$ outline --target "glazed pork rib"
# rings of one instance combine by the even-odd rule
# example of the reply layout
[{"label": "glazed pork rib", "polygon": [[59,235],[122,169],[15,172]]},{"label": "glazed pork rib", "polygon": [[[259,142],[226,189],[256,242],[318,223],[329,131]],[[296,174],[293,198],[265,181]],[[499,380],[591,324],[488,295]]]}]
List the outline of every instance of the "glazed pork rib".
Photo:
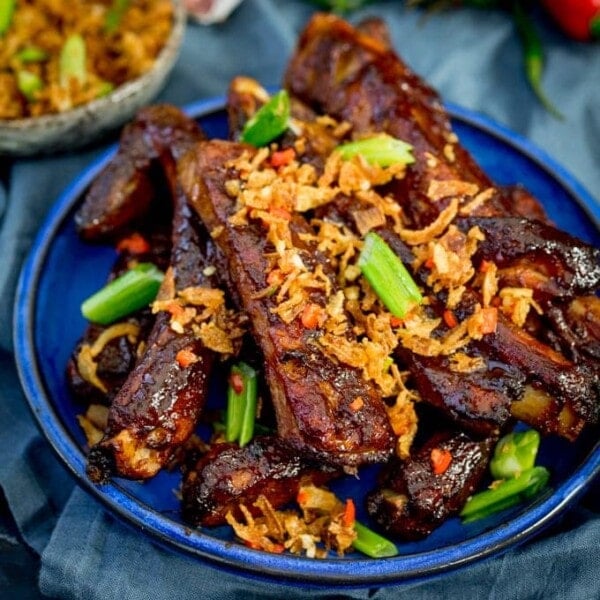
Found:
[{"label": "glazed pork rib", "polygon": [[[139,480],[152,477],[170,460],[177,448],[184,444],[195,429],[207,396],[209,378],[214,360],[214,352],[208,349],[188,322],[176,328],[171,324],[173,313],[162,309],[157,315],[144,352],[111,403],[107,429],[102,440],[89,450],[87,472],[93,482],[104,483],[115,475]],[[179,193],[176,197],[173,227],[173,246],[171,264],[158,296],[174,302],[178,292],[201,288],[212,289],[214,283],[202,274],[212,263],[204,242],[204,234],[183,195]]]},{"label": "glazed pork rib", "polygon": [[[393,460],[385,466],[380,476],[379,486],[367,496],[367,508],[370,516],[383,530],[395,537],[407,540],[417,540],[428,535],[443,522],[462,508],[468,497],[479,485],[486,472],[496,438],[473,439],[464,433],[450,430],[441,430],[428,438],[420,447],[415,449],[407,461]],[[452,459],[447,469],[436,473],[432,466],[432,452],[448,452]]]},{"label": "glazed pork rib", "polygon": [[[540,205],[523,190],[498,189],[465,149],[459,143],[437,93],[413,72],[391,49],[382,23],[371,22],[361,30],[330,14],[316,14],[302,33],[285,75],[285,88],[318,114],[326,114],[351,124],[355,135],[384,132],[413,145],[415,161],[404,178],[396,182],[394,192],[412,226],[420,229],[432,222],[447,205],[451,195],[478,198],[479,206],[471,213],[483,216],[505,214],[544,215]],[[439,201],[432,202],[430,198],[433,193]]]},{"label": "glazed pork rib", "polygon": [[265,496],[274,508],[279,508],[296,498],[300,485],[310,481],[313,485],[322,485],[340,474],[339,470],[312,462],[293,448],[282,437],[268,436],[256,436],[248,445],[241,447],[232,443],[221,443],[215,445],[191,467],[184,477],[182,488],[182,512],[185,520],[195,525],[212,526],[225,524],[227,512],[231,512],[235,518],[242,518],[239,506],[241,502],[254,514],[253,504],[260,495]]},{"label": "glazed pork rib", "polygon": [[[393,451],[394,439],[383,401],[377,389],[363,378],[358,370],[335,362],[326,356],[311,337],[315,335],[296,319],[286,322],[275,312],[277,305],[274,295],[267,292],[272,285],[267,280],[270,269],[269,257],[275,252],[274,242],[266,239],[263,225],[255,220],[234,224],[232,218],[239,208],[226,190],[227,182],[236,180],[238,174],[229,165],[245,151],[250,161],[257,151],[232,142],[213,141],[197,145],[196,152],[187,154],[180,164],[181,180],[192,204],[222,252],[228,260],[230,277],[240,297],[241,307],[250,319],[254,336],[264,356],[266,377],[277,417],[278,434],[295,447],[332,463],[349,467],[385,460]],[[291,217],[291,239],[297,256],[295,262],[327,269],[327,265],[313,245],[302,240],[302,234],[312,233],[306,221],[297,213]],[[324,305],[326,298],[322,290],[315,289],[311,291],[312,303]]]},{"label": "glazed pork rib", "polygon": [[[171,246],[169,266],[159,294],[157,313],[143,352],[110,404],[107,427],[103,439],[92,447],[88,456],[87,474],[95,482],[102,483],[114,476],[141,479],[152,477],[167,463],[193,432],[207,396],[209,378],[219,340],[208,341],[210,336],[198,334],[204,326],[213,325],[215,315],[225,321],[224,296],[214,273],[218,272],[219,257],[177,183],[175,165],[181,154],[204,137],[196,123],[174,107],[160,105],[142,110],[132,124],[125,128],[117,154],[95,180],[76,218],[79,234],[90,241],[112,239],[140,219],[146,218],[153,203],[163,207],[171,226]],[[219,348],[219,352],[233,352],[233,342],[228,341],[232,348]],[[208,313],[207,320],[195,319],[199,313]],[[163,184],[156,188],[157,175]],[[157,188],[161,196],[156,198]]]}]

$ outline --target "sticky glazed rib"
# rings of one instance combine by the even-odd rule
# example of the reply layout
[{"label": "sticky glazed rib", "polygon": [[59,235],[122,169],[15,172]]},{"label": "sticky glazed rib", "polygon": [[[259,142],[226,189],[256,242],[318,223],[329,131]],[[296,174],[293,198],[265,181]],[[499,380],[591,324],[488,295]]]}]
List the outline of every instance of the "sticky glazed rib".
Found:
[{"label": "sticky glazed rib", "polygon": [[[335,464],[355,467],[365,463],[385,460],[393,451],[394,439],[383,401],[375,386],[364,380],[358,370],[335,362],[323,354],[311,338],[311,333],[296,319],[286,323],[273,310],[278,306],[273,296],[265,293],[270,287],[267,277],[270,270],[268,256],[275,252],[272,243],[265,239],[264,230],[259,222],[250,220],[247,224],[233,224],[231,218],[239,208],[226,191],[226,182],[237,178],[236,171],[226,166],[246,152],[252,157],[255,151],[235,143],[212,141],[198,145],[195,153],[188,153],[180,163],[182,182],[191,202],[228,261],[230,277],[240,297],[241,307],[249,317],[255,339],[264,356],[266,377],[277,417],[278,434],[292,445]],[[314,268],[318,263],[326,269],[327,265],[314,246],[302,240],[302,233],[312,233],[306,221],[297,213],[291,217],[291,237],[299,259]],[[315,288],[311,293],[312,302],[324,305],[327,299],[321,290]]]},{"label": "sticky glazed rib", "polygon": [[[414,227],[421,228],[432,222],[447,204],[449,193],[433,204],[429,197],[432,183],[440,181],[469,183],[473,186],[471,194],[484,192],[490,195],[474,214],[485,215],[511,214],[524,208],[528,217],[532,212],[544,214],[539,204],[523,190],[498,190],[467,151],[459,143],[437,93],[412,71],[390,48],[384,25],[373,20],[363,28],[355,28],[345,21],[330,14],[316,14],[302,33],[285,75],[285,87],[318,114],[326,114],[351,124],[355,133],[386,132],[413,145],[416,160],[405,178],[395,183],[394,193]],[[528,202],[523,202],[523,196],[527,196]]]},{"label": "sticky glazed rib", "polygon": [[339,470],[312,462],[281,438],[273,436],[257,436],[247,445],[240,448],[237,444],[229,443],[216,444],[190,468],[184,477],[182,487],[182,512],[185,520],[195,525],[212,526],[225,524],[227,512],[237,518],[241,517],[239,505],[243,503],[252,513],[254,501],[261,495],[267,497],[273,508],[278,508],[295,499],[300,485],[310,482],[314,485],[322,485],[340,474]]},{"label": "sticky glazed rib", "polygon": [[[181,154],[204,136],[196,123],[175,108],[163,105],[144,109],[132,124],[125,128],[117,154],[95,180],[76,218],[80,236],[89,240],[111,239],[138,220],[146,218],[153,202],[163,208],[171,225],[171,246],[169,266],[158,297],[161,302],[142,354],[111,402],[107,427],[103,439],[92,447],[88,455],[87,475],[95,482],[102,483],[114,476],[141,479],[152,477],[170,460],[174,453],[193,433],[207,396],[208,382],[215,355],[214,350],[198,332],[206,323],[197,322],[195,315],[210,304],[225,305],[216,277],[208,274],[218,272],[219,258],[196,216],[191,210],[175,178],[175,165]],[[155,184],[158,177],[162,185]]]},{"label": "sticky glazed rib", "polygon": [[[477,225],[484,235],[473,264],[480,266],[482,258],[497,262],[500,284],[529,287],[547,310],[571,301],[578,295],[590,296],[598,287],[600,270],[597,250],[539,220],[543,213],[538,202],[522,190],[498,190],[458,141],[452,131],[450,121],[436,93],[413,73],[383,41],[367,33],[378,30],[370,27],[362,31],[331,15],[316,15],[302,34],[295,54],[290,62],[285,79],[289,90],[315,111],[349,122],[355,135],[383,131],[413,144],[415,161],[391,191],[415,229],[421,229],[436,219],[452,200],[459,199],[459,208],[455,224],[463,232]],[[582,371],[578,396],[589,395],[588,408],[582,398],[577,413],[580,423],[568,434],[571,438],[581,426],[581,420],[595,422],[597,416],[589,404],[598,405],[598,378],[593,365],[576,365],[563,357],[557,362],[557,350],[537,339],[534,354],[561,370]],[[528,370],[536,360],[525,351],[531,336],[508,325],[501,328],[502,341],[492,336],[486,336],[480,344],[491,357],[520,365],[531,381],[533,372]],[[565,400],[578,388],[574,384],[567,393],[563,384],[559,401],[553,398],[554,412],[560,411]],[[555,393],[557,386],[546,369],[539,378],[547,380],[550,395]],[[509,350],[513,341],[519,349],[519,358]],[[597,300],[590,300],[587,314],[593,313]],[[407,261],[405,244],[399,253]],[[552,321],[548,320],[545,327],[553,328]]]},{"label": "sticky glazed rib", "polygon": [[[159,198],[158,202],[163,208],[163,214],[172,214],[171,204],[166,196],[170,193],[169,182],[164,179],[172,179],[174,163],[190,144],[204,137],[197,123],[185,115],[178,108],[168,105],[155,105],[140,110],[133,121],[123,129],[116,155],[98,175],[94,180],[81,206],[74,217],[79,236],[88,241],[99,241],[109,239],[146,216],[157,194],[164,194],[165,198]],[[158,185],[157,176],[162,180],[163,185]]]},{"label": "sticky glazed rib", "polygon": [[[486,472],[496,438],[473,439],[463,432],[448,430],[437,432],[430,437],[404,461],[393,460],[382,470],[379,486],[367,496],[367,508],[370,516],[380,527],[393,536],[408,540],[416,540],[427,536],[443,522],[462,508],[467,499],[477,488]],[[448,452],[452,457],[451,463],[443,473],[436,473],[432,465],[432,455],[434,451]]]},{"label": "sticky glazed rib", "polygon": [[[163,309],[158,313],[143,354],[111,403],[107,429],[103,439],[89,450],[87,472],[91,480],[99,483],[106,482],[113,476],[141,479],[152,477],[169,461],[176,449],[184,443],[194,431],[207,396],[209,378],[214,360],[214,352],[206,347],[193,329],[192,322],[176,330],[171,324],[172,314]],[[158,296],[175,300],[176,293],[191,288],[210,287],[210,282],[202,273],[210,263],[210,252],[204,251],[204,236],[183,195],[176,194],[173,227],[173,248],[170,270]],[[184,362],[178,358],[183,351],[189,359]]]}]

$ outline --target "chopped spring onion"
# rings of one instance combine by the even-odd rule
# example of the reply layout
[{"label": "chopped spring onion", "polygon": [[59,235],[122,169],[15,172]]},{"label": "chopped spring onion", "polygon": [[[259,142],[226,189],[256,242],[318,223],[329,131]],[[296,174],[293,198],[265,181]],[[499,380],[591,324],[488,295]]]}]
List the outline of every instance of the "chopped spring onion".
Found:
[{"label": "chopped spring onion", "polygon": [[69,82],[74,79],[83,85],[87,77],[86,64],[86,50],[84,38],[79,34],[72,34],[66,40],[61,50],[59,58],[59,79],[61,87],[65,88],[69,86]]},{"label": "chopped spring onion", "polygon": [[107,95],[113,91],[114,91],[115,87],[111,82],[107,81],[103,81],[100,85],[98,92],[97,97],[102,97]]},{"label": "chopped spring onion", "polygon": [[257,374],[255,370],[244,362],[241,362],[231,368],[227,396],[227,408],[225,430],[226,441],[238,441],[240,446],[246,445],[252,438],[254,431],[257,401]]},{"label": "chopped spring onion", "polygon": [[494,454],[490,463],[490,471],[494,479],[507,479],[518,476],[522,472],[534,467],[537,454],[540,442],[540,434],[532,429],[520,432],[515,432],[508,434],[499,440],[495,447]]},{"label": "chopped spring onion", "polygon": [[110,34],[115,33],[119,26],[124,15],[130,4],[129,0],[113,0],[111,6],[106,13],[104,23],[104,30]]},{"label": "chopped spring onion", "polygon": [[417,285],[398,257],[379,235],[371,231],[365,236],[363,248],[359,257],[358,265],[362,273],[385,306],[394,316],[402,318],[413,308],[422,302],[422,296]]},{"label": "chopped spring onion", "polygon": [[122,275],[111,281],[107,285],[84,301],[81,306],[82,315],[90,321],[105,325],[115,321],[150,304],[155,298],[165,275],[152,263],[140,263]]},{"label": "chopped spring onion", "polygon": [[487,517],[499,511],[515,505],[536,495],[547,485],[549,478],[549,472],[545,467],[537,466],[522,472],[515,477],[502,480],[494,487],[483,491],[471,496],[463,508],[460,514],[466,524]]},{"label": "chopped spring onion", "polygon": [[30,45],[32,46],[26,46],[15,55],[16,59],[23,63],[33,63],[45,61],[48,57],[48,53],[44,50],[36,46]]},{"label": "chopped spring onion", "polygon": [[290,103],[289,96],[286,90],[281,90],[275,94],[246,122],[241,135],[241,141],[248,143],[256,147],[262,147],[281,135],[287,129],[290,115]]},{"label": "chopped spring onion", "polygon": [[345,161],[357,155],[361,155],[370,163],[385,167],[398,163],[402,163],[406,165],[413,163],[415,159],[412,154],[413,147],[409,144],[403,141],[386,134],[382,134],[355,141],[342,144],[336,148]]},{"label": "chopped spring onion", "polygon": [[16,5],[16,0],[0,0],[0,35],[3,35],[9,28],[11,24],[13,15]]},{"label": "chopped spring onion", "polygon": [[36,74],[26,70],[19,70],[17,73],[17,86],[19,90],[27,100],[31,101],[35,100],[35,93],[43,88],[43,83],[40,77]]},{"label": "chopped spring onion", "polygon": [[353,547],[364,554],[373,558],[382,558],[395,556],[399,553],[395,544],[367,527],[356,520],[354,526],[357,536],[353,543]]}]

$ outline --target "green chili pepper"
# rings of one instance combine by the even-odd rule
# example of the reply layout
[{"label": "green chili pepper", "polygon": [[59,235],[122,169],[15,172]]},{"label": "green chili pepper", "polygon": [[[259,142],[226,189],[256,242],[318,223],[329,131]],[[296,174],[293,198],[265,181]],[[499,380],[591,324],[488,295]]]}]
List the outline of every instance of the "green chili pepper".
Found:
[{"label": "green chili pepper", "polygon": [[87,77],[86,64],[86,50],[84,38],[79,34],[71,34],[66,40],[61,50],[59,58],[59,79],[61,87],[68,87],[70,80],[73,79],[77,80],[80,84],[84,83]]},{"label": "green chili pepper", "polygon": [[241,135],[241,141],[248,143],[256,147],[260,147],[267,144],[284,133],[288,126],[290,114],[290,103],[289,96],[286,90],[281,90],[275,94],[257,111],[253,117],[246,122]]},{"label": "green chili pepper", "polygon": [[19,90],[28,101],[32,101],[35,100],[36,92],[42,89],[43,83],[40,77],[36,74],[26,70],[19,70],[17,73],[17,86]]},{"label": "green chili pepper", "polygon": [[16,7],[16,0],[0,0],[0,36],[5,34],[8,30],[11,24],[14,11]]},{"label": "green chili pepper", "polygon": [[315,4],[335,12],[344,13],[352,11],[362,7],[369,3],[371,0],[313,0]]},{"label": "green chili pepper", "polygon": [[524,65],[527,79],[535,95],[546,110],[559,119],[564,118],[558,110],[547,97],[542,86],[542,78],[545,62],[542,44],[534,23],[530,16],[524,9],[521,2],[518,0],[513,1],[513,19],[522,44]]},{"label": "green chili pepper", "polygon": [[495,513],[515,505],[536,495],[547,485],[549,478],[549,472],[545,467],[539,466],[527,470],[515,477],[500,481],[496,486],[471,496],[463,508],[460,514],[465,523],[485,518]]},{"label": "green chili pepper", "polygon": [[536,431],[531,429],[523,432],[514,432],[507,435],[500,439],[495,448],[493,457],[490,463],[490,471],[494,479],[507,479],[517,476],[521,473],[530,469],[534,466],[540,442],[540,434]]}]

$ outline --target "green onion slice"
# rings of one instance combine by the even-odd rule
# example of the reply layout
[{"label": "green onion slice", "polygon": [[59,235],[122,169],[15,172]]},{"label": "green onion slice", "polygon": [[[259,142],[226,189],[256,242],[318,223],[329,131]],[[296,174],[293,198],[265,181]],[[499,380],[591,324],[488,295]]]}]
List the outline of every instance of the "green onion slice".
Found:
[{"label": "green onion slice", "polygon": [[494,479],[507,479],[518,476],[521,473],[534,467],[540,443],[540,434],[532,429],[520,432],[514,432],[507,435],[500,439],[496,445],[492,459],[490,462],[490,471]]},{"label": "green onion slice", "polygon": [[363,248],[359,257],[358,265],[362,273],[388,310],[395,316],[402,318],[416,306],[422,302],[422,296],[417,285],[398,257],[379,235],[371,231],[365,235]]},{"label": "green onion slice", "polygon": [[43,83],[40,77],[36,74],[26,70],[19,70],[17,73],[17,86],[19,90],[28,101],[34,101],[36,92],[42,89]]},{"label": "green onion slice", "polygon": [[488,489],[471,496],[463,508],[460,514],[465,523],[473,522],[515,505],[536,495],[548,485],[549,473],[545,467],[537,466],[522,472],[518,476],[508,479],[502,480],[496,487]]},{"label": "green onion slice", "polygon": [[398,549],[394,543],[357,521],[355,521],[354,526],[357,536],[353,543],[353,547],[364,554],[373,558],[382,558],[396,556],[398,553]]},{"label": "green onion slice", "polygon": [[84,83],[87,77],[86,64],[86,50],[84,38],[79,34],[72,34],[66,40],[61,50],[59,58],[59,79],[61,87],[68,87],[70,80],[73,79],[77,80],[80,84]]},{"label": "green onion slice", "polygon": [[155,299],[164,276],[162,272],[152,263],[140,263],[125,273],[111,281],[107,285],[84,301],[81,306],[81,311],[84,317],[90,321],[104,325],[109,324],[148,305]]},{"label": "green onion slice", "polygon": [[44,50],[36,46],[26,46],[18,52],[15,56],[16,59],[23,63],[33,63],[40,62],[44,61],[48,59],[48,53]]},{"label": "green onion slice", "polygon": [[104,29],[107,33],[111,34],[116,32],[122,20],[124,14],[129,7],[131,1],[127,0],[113,0],[112,4],[106,13],[104,23]]},{"label": "green onion slice", "polygon": [[410,144],[386,134],[381,134],[375,136],[343,144],[337,147],[336,151],[340,153],[343,159],[347,160],[357,155],[363,156],[367,162],[384,167],[390,166],[394,164],[401,163],[406,165],[414,163],[415,159],[412,153],[413,148]]},{"label": "green onion slice", "polygon": [[0,36],[7,32],[12,22],[14,11],[16,7],[16,0],[0,0]]},{"label": "green onion slice", "polygon": [[227,408],[225,428],[225,436],[227,441],[238,441],[240,446],[246,445],[252,438],[254,433],[257,401],[257,372],[243,361],[231,368],[227,396]]},{"label": "green onion slice", "polygon": [[290,103],[289,96],[286,90],[280,90],[269,99],[246,123],[244,127],[240,138],[243,142],[248,143],[256,147],[260,147],[267,144],[284,133],[288,126],[290,114]]}]

